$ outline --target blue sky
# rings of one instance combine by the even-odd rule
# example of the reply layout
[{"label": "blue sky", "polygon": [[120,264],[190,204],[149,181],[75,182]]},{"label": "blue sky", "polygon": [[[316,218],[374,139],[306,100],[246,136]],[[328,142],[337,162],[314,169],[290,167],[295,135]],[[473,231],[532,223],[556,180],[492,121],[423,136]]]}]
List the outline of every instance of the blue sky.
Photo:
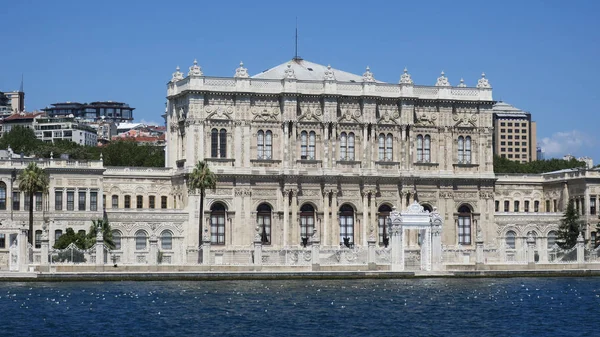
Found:
[{"label": "blue sky", "polygon": [[549,156],[586,155],[600,162],[600,138],[596,132],[600,120],[598,107],[600,68],[600,1],[350,1],[242,1],[60,1],[39,1],[22,0],[4,2],[0,16],[3,35],[3,50],[0,54],[0,91],[17,90],[23,73],[25,79],[26,107],[29,112],[56,102],[109,100],[126,102],[136,108],[134,114],[137,121],[162,122],[160,115],[164,110],[166,83],[178,64],[186,72],[195,57],[208,76],[232,76],[240,61],[254,74],[293,58],[295,17],[299,22],[299,55],[308,60],[359,74],[369,65],[378,80],[397,83],[405,65],[417,84],[433,85],[443,69],[454,86],[463,77],[468,85],[474,85],[484,70],[494,89],[494,98],[531,112],[538,125],[538,140]]}]

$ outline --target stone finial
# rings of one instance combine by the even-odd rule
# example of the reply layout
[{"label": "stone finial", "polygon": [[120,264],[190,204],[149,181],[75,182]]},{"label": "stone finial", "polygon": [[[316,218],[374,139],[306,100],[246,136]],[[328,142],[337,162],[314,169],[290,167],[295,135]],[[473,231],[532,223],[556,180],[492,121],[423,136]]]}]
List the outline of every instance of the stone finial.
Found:
[{"label": "stone finial", "polygon": [[246,68],[243,67],[243,62],[240,62],[240,65],[236,70],[234,77],[237,78],[248,78],[249,76]]},{"label": "stone finial", "polygon": [[331,67],[332,66],[328,65],[327,68],[324,73],[324,80],[329,81],[334,81],[336,80],[334,72]]},{"label": "stone finial", "polygon": [[103,154],[101,151],[100,155],[100,159],[98,160],[103,161]]},{"label": "stone finial", "polygon": [[296,79],[296,76],[294,70],[293,70],[291,62],[290,61],[287,65],[287,67],[285,70],[285,74],[284,78],[287,79]]},{"label": "stone finial", "polygon": [[491,88],[491,86],[488,80],[485,76],[485,73],[482,73],[481,77],[478,81],[477,86],[477,88]]},{"label": "stone finial", "polygon": [[439,76],[435,85],[435,86],[439,86],[446,87],[451,86],[449,82],[447,77],[445,75],[444,71],[442,71],[441,74],[440,78]]},{"label": "stone finial", "polygon": [[50,159],[54,159],[53,152],[51,151],[50,155]]},{"label": "stone finial", "polygon": [[464,80],[465,79],[461,78],[458,87],[466,87],[466,83],[465,85]]},{"label": "stone finial", "polygon": [[410,85],[414,84],[413,80],[412,80],[411,76],[408,72],[407,68],[405,67],[400,79],[400,84],[410,84]]},{"label": "stone finial", "polygon": [[375,82],[374,76],[372,72],[370,71],[370,67],[368,66],[367,65],[365,73],[363,75],[363,82]]},{"label": "stone finial", "polygon": [[197,60],[195,58],[193,64],[189,69],[188,76],[202,76],[203,74],[201,68],[198,64]]},{"label": "stone finial", "polygon": [[171,82],[176,82],[184,78],[183,75],[184,74],[180,72],[180,67],[178,66],[177,65],[176,70],[172,75],[172,79]]}]

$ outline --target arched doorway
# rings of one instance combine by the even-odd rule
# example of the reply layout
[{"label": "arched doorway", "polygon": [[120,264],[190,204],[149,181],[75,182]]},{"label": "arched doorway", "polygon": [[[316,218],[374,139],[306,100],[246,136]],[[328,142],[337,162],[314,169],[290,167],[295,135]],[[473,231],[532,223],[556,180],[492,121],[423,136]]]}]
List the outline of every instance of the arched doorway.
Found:
[{"label": "arched doorway", "polygon": [[257,223],[261,237],[261,243],[264,245],[269,245],[271,242],[271,215],[272,211],[270,205],[263,203],[258,206],[257,211]]},{"label": "arched doorway", "polygon": [[313,234],[315,221],[315,210],[313,206],[309,204],[304,204],[300,210],[300,231],[301,243],[305,248],[308,242],[308,238]]},{"label": "arched doorway", "polygon": [[354,243],[354,209],[349,204],[345,204],[340,207],[339,221],[340,219],[340,246],[345,246],[349,248],[353,247]]},{"label": "arched doorway", "polygon": [[379,207],[378,212],[378,236],[379,240],[378,241],[380,246],[388,247],[389,243],[388,229],[387,225],[388,218],[392,210],[389,205],[384,204]]}]

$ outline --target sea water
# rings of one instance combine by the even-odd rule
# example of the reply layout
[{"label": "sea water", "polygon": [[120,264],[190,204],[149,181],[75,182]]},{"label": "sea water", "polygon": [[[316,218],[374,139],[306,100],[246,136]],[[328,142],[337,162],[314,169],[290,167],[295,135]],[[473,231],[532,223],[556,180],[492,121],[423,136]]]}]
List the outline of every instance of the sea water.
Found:
[{"label": "sea water", "polygon": [[0,336],[562,336],[600,336],[600,330],[595,326],[600,314],[600,278],[579,278],[431,279],[365,280],[288,280],[254,281],[75,282],[55,283],[24,283],[0,282]]}]

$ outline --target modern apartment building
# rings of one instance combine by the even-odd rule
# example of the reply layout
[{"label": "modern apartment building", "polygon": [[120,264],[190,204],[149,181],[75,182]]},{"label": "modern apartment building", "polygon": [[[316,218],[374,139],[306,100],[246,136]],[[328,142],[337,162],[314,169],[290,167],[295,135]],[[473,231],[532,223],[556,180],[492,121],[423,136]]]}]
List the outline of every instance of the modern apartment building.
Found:
[{"label": "modern apartment building", "polygon": [[88,121],[111,120],[117,122],[125,122],[133,120],[133,112],[134,108],[125,103],[109,101],[105,101],[101,102],[83,103],[74,102],[56,103],[42,110],[47,113],[49,117],[73,117],[82,119]]},{"label": "modern apartment building", "polygon": [[536,123],[532,121],[530,113],[519,109],[505,102],[499,101],[493,107],[493,123],[494,129],[493,146],[495,155],[515,161],[522,162],[537,161]]}]

